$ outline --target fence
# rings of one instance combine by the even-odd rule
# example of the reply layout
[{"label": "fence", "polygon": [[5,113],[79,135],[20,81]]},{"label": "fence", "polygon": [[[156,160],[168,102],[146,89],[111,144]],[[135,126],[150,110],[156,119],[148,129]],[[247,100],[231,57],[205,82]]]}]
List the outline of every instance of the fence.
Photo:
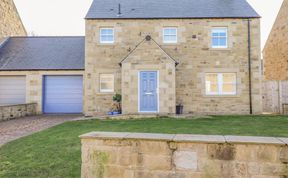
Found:
[{"label": "fence", "polygon": [[283,113],[288,114],[288,81],[264,81],[263,84],[263,110],[264,112],[275,113]]}]

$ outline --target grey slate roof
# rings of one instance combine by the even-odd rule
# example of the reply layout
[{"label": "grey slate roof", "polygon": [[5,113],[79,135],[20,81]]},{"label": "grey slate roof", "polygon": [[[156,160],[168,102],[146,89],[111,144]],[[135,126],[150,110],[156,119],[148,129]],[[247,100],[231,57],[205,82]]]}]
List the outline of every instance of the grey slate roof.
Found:
[{"label": "grey slate roof", "polygon": [[7,70],[84,70],[85,43],[85,37],[12,37],[8,39],[8,40],[0,49],[0,71]]},{"label": "grey slate roof", "polygon": [[[129,19],[138,18],[142,19],[153,18],[193,18],[258,18],[260,17],[257,13],[249,4],[246,0],[94,0],[86,16],[86,19]],[[121,9],[122,15],[117,17],[118,11],[118,5],[121,4]]]}]

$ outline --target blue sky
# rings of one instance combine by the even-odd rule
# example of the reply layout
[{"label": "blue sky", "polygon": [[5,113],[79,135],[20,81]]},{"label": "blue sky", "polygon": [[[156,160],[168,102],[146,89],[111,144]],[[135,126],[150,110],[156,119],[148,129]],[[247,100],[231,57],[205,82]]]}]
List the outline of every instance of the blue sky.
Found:
[{"label": "blue sky", "polygon": [[[14,1],[23,21],[28,33],[37,35],[52,36],[50,35],[57,36],[63,35],[65,36],[84,35],[85,31],[85,23],[84,18],[88,9],[93,0],[14,0]],[[247,0],[262,17],[261,22],[261,31],[262,47],[264,46],[279,10],[283,1],[284,0]]]}]

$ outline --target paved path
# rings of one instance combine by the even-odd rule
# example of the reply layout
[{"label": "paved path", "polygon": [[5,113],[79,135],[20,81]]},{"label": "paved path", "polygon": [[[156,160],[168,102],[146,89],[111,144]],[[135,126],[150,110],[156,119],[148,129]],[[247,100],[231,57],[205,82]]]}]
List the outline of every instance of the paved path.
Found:
[{"label": "paved path", "polygon": [[0,123],[0,146],[11,141],[40,131],[48,128],[62,123],[68,121],[76,119],[82,117],[79,115],[38,115],[40,116],[35,116],[25,117],[7,121],[1,122]]}]

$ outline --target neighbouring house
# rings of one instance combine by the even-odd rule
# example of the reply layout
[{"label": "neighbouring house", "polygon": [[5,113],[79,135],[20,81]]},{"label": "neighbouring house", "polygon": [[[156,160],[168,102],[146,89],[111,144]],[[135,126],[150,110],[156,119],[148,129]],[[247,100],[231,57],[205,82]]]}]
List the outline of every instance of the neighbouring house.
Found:
[{"label": "neighbouring house", "polygon": [[[86,17],[86,34],[85,39],[80,37],[60,37],[10,38],[0,49],[0,79],[7,83],[7,88],[11,92],[6,102],[10,102],[19,96],[19,102],[38,102],[38,113],[83,113],[87,116],[93,116],[103,114],[110,110],[113,103],[112,98],[114,94],[118,93],[122,95],[122,113],[127,114],[144,114],[149,113],[174,114],[176,106],[181,103],[184,107],[184,113],[207,114],[262,114],[260,43],[260,17],[245,0],[158,0],[117,0],[94,0]],[[17,87],[22,88],[14,92],[17,82]]]},{"label": "neighbouring house", "polygon": [[281,8],[267,41],[263,51],[264,67],[264,75],[266,80],[288,80],[288,0],[284,0]]},{"label": "neighbouring house", "polygon": [[288,0],[284,0],[281,7],[275,22],[273,26],[267,41],[263,50],[264,71],[263,90],[263,111],[277,113],[288,114]]},{"label": "neighbouring house", "polygon": [[0,43],[5,38],[11,36],[26,36],[26,31],[23,25],[16,8],[14,4],[13,0],[1,0],[0,3]]}]

